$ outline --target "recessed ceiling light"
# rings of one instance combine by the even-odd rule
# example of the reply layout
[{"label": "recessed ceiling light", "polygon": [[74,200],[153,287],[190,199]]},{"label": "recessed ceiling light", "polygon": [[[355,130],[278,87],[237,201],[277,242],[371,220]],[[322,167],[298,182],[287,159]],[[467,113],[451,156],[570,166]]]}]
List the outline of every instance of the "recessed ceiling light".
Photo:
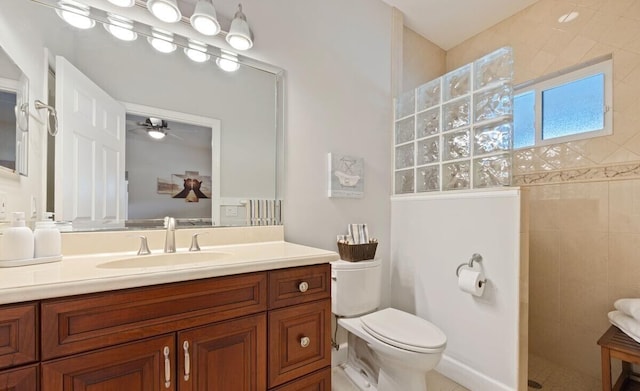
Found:
[{"label": "recessed ceiling light", "polygon": [[90,7],[80,3],[70,0],[59,1],[58,4],[59,8],[56,9],[56,12],[61,18],[74,27],[81,29],[89,29],[95,27],[95,20],[90,18]]},{"label": "recessed ceiling light", "polygon": [[177,49],[177,45],[173,41],[173,34],[159,29],[154,28],[152,31],[152,36],[148,38],[149,43],[158,51],[162,53],[171,53]]},{"label": "recessed ceiling light", "polygon": [[118,39],[125,41],[133,41],[137,39],[137,33],[133,29],[133,22],[129,19],[116,15],[112,14],[108,14],[107,19],[108,23],[104,24],[105,29],[115,37]]},{"label": "recessed ceiling light", "polygon": [[162,21],[168,23],[175,23],[179,21],[183,17],[177,5],[177,0],[147,0],[147,6],[148,10],[157,18]]},{"label": "recessed ceiling light", "polygon": [[579,17],[579,12],[575,11],[572,11],[572,12],[565,14],[559,17],[558,20],[559,23],[566,23],[570,22],[574,20]]}]

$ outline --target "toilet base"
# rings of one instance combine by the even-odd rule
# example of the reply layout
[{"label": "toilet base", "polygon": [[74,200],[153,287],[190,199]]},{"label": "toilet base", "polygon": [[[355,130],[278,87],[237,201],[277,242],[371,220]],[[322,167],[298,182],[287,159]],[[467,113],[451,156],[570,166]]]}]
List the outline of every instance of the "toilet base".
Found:
[{"label": "toilet base", "polygon": [[364,391],[378,391],[377,385],[362,371],[356,368],[349,363],[342,363],[339,367],[349,379],[359,390]]}]

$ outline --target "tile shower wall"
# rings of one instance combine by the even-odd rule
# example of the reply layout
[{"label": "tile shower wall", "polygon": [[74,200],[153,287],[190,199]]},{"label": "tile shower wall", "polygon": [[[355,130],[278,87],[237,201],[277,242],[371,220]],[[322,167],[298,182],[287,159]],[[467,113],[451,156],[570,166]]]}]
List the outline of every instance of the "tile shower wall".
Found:
[{"label": "tile shower wall", "polygon": [[472,63],[465,65],[438,78],[400,95],[396,100],[395,123],[395,194],[506,186],[511,183],[511,156],[509,152],[512,141],[512,53],[510,48],[501,48]]},{"label": "tile shower wall", "polygon": [[[518,151],[514,155],[514,176],[533,172],[610,165],[640,160],[640,101],[638,92],[640,88],[640,25],[640,3],[636,0],[540,0],[535,4],[464,42],[446,53],[447,70],[454,69],[482,55],[505,45],[513,46],[514,60],[514,85],[527,81],[606,54],[613,53],[614,73],[614,130],[613,135]],[[571,12],[579,12],[579,17],[569,23],[559,23],[558,18]]]},{"label": "tile shower wall", "polygon": [[[640,44],[640,3],[636,0],[540,0],[532,6],[468,40],[447,52],[447,69],[454,69],[478,56],[507,44],[514,48],[514,84],[519,83],[613,52],[614,76],[614,130],[611,136],[518,151],[514,156],[514,182],[518,184],[542,184],[531,187],[530,266],[530,351],[557,364],[575,369],[593,377],[600,377],[600,357],[596,340],[608,326],[606,315],[615,299],[626,296],[640,297],[640,287],[637,283],[640,267],[637,256],[640,251],[640,180],[640,157]],[[559,17],[573,11],[578,12],[580,17],[569,23],[558,23]]]}]

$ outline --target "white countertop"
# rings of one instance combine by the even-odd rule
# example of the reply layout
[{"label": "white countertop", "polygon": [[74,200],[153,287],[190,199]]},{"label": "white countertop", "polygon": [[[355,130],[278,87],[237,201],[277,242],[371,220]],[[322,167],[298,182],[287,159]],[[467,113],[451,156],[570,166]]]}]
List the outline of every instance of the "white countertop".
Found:
[{"label": "white countertop", "polygon": [[[0,304],[14,303],[49,298],[136,287],[260,271],[325,263],[339,259],[338,254],[334,252],[280,241],[247,244],[211,246],[202,247],[202,252],[221,252],[227,254],[221,259],[194,263],[147,267],[107,268],[99,266],[105,263],[136,256],[136,252],[107,253],[92,255],[65,256],[62,261],[53,263],[0,269]],[[187,249],[179,248],[177,253],[188,253]],[[154,250],[152,254],[163,254]]]}]

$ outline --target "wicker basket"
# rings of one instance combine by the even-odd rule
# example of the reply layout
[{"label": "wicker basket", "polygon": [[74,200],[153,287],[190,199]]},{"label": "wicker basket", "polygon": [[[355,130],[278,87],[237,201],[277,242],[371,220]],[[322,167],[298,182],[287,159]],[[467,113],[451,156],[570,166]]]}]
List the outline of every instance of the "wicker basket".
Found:
[{"label": "wicker basket", "polygon": [[341,259],[346,261],[355,262],[366,260],[374,259],[377,246],[377,242],[372,243],[362,244],[355,244],[337,243],[339,252]]}]

